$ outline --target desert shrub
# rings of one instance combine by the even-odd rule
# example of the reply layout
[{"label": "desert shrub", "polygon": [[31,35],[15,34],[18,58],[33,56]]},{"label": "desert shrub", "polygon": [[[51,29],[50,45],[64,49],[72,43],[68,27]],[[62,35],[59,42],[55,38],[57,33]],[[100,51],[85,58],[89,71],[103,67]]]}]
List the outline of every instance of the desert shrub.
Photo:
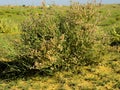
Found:
[{"label": "desert shrub", "polygon": [[[22,24],[22,30],[23,32],[21,36],[22,36],[23,48],[21,49],[22,53],[19,57],[24,57],[24,59],[27,59],[34,63],[33,67],[38,69],[51,66],[51,69],[69,69],[75,67],[75,66],[99,64],[102,61],[101,56],[105,54],[106,53],[105,48],[107,44],[105,41],[105,36],[106,34],[96,25],[98,24],[100,20],[100,16],[98,11],[97,10],[98,7],[96,3],[89,3],[85,5],[82,5],[78,3],[72,3],[69,8],[64,10],[64,13],[59,11],[59,12],[53,8],[55,7],[49,9],[45,8],[42,9],[44,9],[41,15],[34,14]],[[104,41],[103,39],[104,36]]]}]

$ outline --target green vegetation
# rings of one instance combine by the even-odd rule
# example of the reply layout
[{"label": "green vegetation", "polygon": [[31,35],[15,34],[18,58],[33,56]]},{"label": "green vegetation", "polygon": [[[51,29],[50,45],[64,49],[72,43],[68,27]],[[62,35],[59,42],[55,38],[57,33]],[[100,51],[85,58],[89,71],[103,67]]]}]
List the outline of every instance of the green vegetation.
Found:
[{"label": "green vegetation", "polygon": [[85,5],[82,5],[78,3],[73,3],[69,6],[60,6],[52,5],[49,7],[42,6],[44,7],[20,6],[1,6],[0,9],[0,73],[0,90],[38,90],[42,89],[49,90],[106,90],[119,90],[120,88],[120,43],[120,14],[119,10],[120,6],[119,4],[104,5],[100,6],[95,3],[89,3]]}]

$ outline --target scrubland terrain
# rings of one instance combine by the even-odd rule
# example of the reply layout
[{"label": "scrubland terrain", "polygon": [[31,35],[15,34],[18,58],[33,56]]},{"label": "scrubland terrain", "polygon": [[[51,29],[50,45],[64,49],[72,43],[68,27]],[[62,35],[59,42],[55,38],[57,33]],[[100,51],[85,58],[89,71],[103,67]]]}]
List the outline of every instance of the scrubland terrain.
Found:
[{"label": "scrubland terrain", "polygon": [[120,90],[120,4],[101,5],[94,3],[90,3],[83,5],[77,3],[73,3],[69,6],[63,6],[51,5],[50,7],[42,6],[0,6],[0,90]]}]

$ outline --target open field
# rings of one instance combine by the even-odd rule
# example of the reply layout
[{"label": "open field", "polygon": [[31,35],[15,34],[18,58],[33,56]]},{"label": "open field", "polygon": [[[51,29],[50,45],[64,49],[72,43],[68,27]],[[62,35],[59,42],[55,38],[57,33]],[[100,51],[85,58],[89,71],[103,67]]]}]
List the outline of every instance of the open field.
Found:
[{"label": "open field", "polygon": [[[81,6],[79,7],[73,7],[70,12],[68,6],[52,6],[48,8],[44,7],[43,8],[39,7],[17,6],[0,6],[0,90],[120,90],[120,4],[113,4],[107,5],[97,6],[98,14],[91,14],[95,9],[88,8],[82,9],[81,14],[79,14],[79,10],[81,10]],[[82,34],[82,30],[91,30],[94,29],[99,29],[92,33]],[[97,15],[101,20],[99,21],[95,20]],[[79,8],[75,13],[73,10]],[[25,49],[31,50],[27,52]],[[43,14],[42,18],[38,15],[42,15]],[[92,27],[88,26],[94,24]],[[89,13],[89,9],[92,11]],[[88,17],[92,15],[90,19]],[[81,20],[81,15],[83,15]],[[78,21],[83,20],[80,22]],[[83,45],[82,47],[81,42]],[[56,62],[54,61],[59,60]],[[87,22],[84,21],[87,20]],[[78,30],[81,29],[81,31]],[[41,30],[41,32],[38,31]],[[81,52],[78,51],[81,50]],[[37,61],[33,60],[39,60]]]}]

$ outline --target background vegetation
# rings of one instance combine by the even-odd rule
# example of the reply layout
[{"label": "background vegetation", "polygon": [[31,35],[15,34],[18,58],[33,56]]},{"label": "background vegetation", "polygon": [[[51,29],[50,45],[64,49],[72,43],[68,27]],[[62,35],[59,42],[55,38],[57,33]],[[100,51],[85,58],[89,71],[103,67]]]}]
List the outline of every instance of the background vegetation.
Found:
[{"label": "background vegetation", "polygon": [[99,5],[95,3],[88,3],[84,5],[77,3],[73,3],[69,6],[61,6],[51,5],[50,7],[42,6],[44,7],[22,6],[1,6],[0,9],[0,73],[0,90],[8,89],[12,90],[23,89],[28,90],[30,89],[35,90],[44,89],[53,90],[53,89],[57,90],[61,89],[66,90],[71,90],[75,89],[82,90],[102,90],[111,89],[120,90],[120,79],[119,81],[120,75],[120,43],[120,15],[119,11],[120,6],[119,4],[103,5]]}]

